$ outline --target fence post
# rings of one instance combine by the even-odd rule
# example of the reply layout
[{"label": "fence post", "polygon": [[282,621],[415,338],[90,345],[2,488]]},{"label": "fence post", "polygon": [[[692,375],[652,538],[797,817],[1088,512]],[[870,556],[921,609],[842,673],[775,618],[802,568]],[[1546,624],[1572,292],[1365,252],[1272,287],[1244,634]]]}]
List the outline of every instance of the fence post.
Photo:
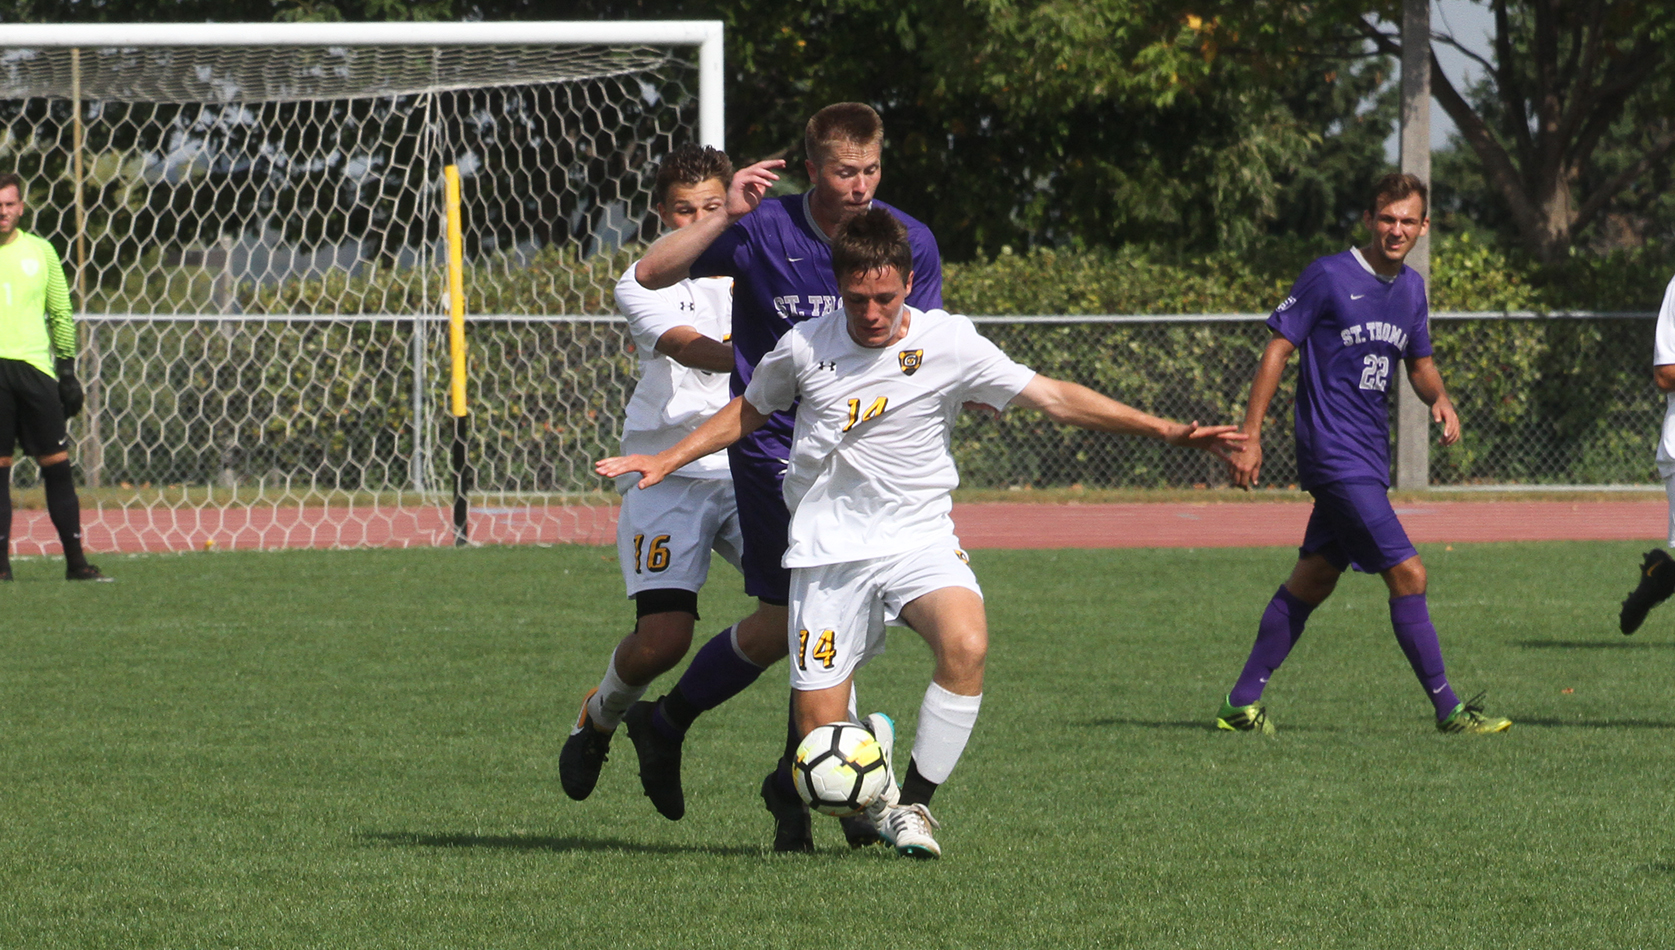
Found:
[{"label": "fence post", "polygon": [[[1430,117],[1430,0],[1403,0],[1402,31],[1400,169],[1430,184],[1431,170]],[[1397,397],[1395,486],[1402,490],[1425,489],[1429,483],[1429,410],[1414,391],[1404,372],[1398,372]],[[1429,282],[1428,236],[1420,238],[1405,262]]]}]

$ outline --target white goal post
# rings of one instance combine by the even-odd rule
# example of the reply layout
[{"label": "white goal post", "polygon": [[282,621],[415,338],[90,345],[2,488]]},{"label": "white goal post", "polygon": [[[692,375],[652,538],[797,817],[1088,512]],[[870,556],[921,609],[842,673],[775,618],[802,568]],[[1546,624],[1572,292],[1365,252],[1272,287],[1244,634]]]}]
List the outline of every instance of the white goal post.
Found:
[{"label": "white goal post", "polygon": [[[474,541],[612,540],[592,459],[614,451],[620,412],[634,379],[632,348],[615,317],[610,285],[657,225],[649,216],[651,172],[662,155],[686,141],[723,147],[722,24],[708,21],[605,22],[8,25],[0,39],[0,171],[18,170],[29,186],[24,227],[49,239],[65,259],[81,331],[88,410],[72,424],[90,550],[451,544],[448,503],[442,166],[458,164],[462,175],[473,422]],[[12,533],[21,555],[56,549],[51,526],[25,509]],[[30,466],[17,473],[29,509]]]}]

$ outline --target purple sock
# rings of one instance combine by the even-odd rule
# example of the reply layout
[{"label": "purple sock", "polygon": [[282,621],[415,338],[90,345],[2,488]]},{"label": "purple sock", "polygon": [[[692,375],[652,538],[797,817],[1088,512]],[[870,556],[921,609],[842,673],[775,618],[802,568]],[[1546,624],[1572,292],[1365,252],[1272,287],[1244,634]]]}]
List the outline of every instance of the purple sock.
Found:
[{"label": "purple sock", "polygon": [[1435,708],[1439,721],[1454,711],[1459,702],[1446,677],[1437,634],[1429,616],[1426,595],[1421,593],[1393,598],[1389,601],[1391,621],[1398,643]]},{"label": "purple sock", "polygon": [[659,701],[653,715],[653,721],[658,730],[671,739],[681,739],[698,714],[716,707],[751,685],[764,669],[742,658],[733,647],[733,628],[729,627],[713,637],[702,646],[671,692]]},{"label": "purple sock", "polygon": [[1229,695],[1228,703],[1236,707],[1248,705],[1259,699],[1271,675],[1284,661],[1302,634],[1308,618],[1315,606],[1297,598],[1282,584],[1263,613],[1256,639],[1241,675]]}]

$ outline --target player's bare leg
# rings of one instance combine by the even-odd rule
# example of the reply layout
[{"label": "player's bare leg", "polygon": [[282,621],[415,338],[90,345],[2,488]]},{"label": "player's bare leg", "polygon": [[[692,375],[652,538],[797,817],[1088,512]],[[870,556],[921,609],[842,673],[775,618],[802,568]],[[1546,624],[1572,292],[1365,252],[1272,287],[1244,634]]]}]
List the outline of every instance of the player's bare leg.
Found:
[{"label": "player's bare leg", "polygon": [[982,598],[976,591],[963,587],[947,587],[926,594],[904,605],[900,617],[930,646],[935,662],[933,677],[921,704],[912,751],[897,799],[876,810],[873,818],[884,838],[902,855],[917,858],[939,858],[942,849],[932,834],[940,826],[928,808],[936,789],[948,779],[966,747],[980,711],[988,641],[986,617]]},{"label": "player's bare leg", "polygon": [[[701,713],[714,708],[752,684],[766,667],[786,655],[785,637],[786,607],[759,601],[757,610],[704,643],[672,690],[654,702],[634,701],[623,716],[638,755],[642,788],[661,815],[675,821],[684,816],[684,796],[680,776],[681,751],[686,732]],[[777,645],[765,646],[771,635]]]},{"label": "player's bare leg", "polygon": [[[598,686],[589,692],[561,752],[559,766],[561,783],[568,797],[581,801],[591,794],[606,759],[611,738],[631,706],[643,696],[651,681],[677,664],[689,648],[696,619],[695,614],[685,610],[666,610],[639,616],[634,630],[619,642]],[[697,600],[693,592],[672,590],[643,591],[640,600],[642,608],[649,603]]]}]

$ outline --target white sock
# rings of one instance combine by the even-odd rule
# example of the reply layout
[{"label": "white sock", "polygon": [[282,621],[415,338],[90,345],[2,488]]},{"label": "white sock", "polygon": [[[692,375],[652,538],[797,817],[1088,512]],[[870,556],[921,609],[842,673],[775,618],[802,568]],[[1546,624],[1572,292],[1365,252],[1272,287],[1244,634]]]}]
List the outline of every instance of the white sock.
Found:
[{"label": "white sock", "polygon": [[966,696],[955,694],[932,682],[926,692],[920,709],[911,759],[921,776],[938,786],[947,780],[962,754],[977,720],[982,696]]},{"label": "white sock", "polygon": [[1675,475],[1663,479],[1666,490],[1666,495],[1669,501],[1668,536],[1668,544],[1671,549],[1675,549]]},{"label": "white sock", "polygon": [[859,718],[857,710],[857,696],[853,682],[851,680],[848,702],[848,713],[850,721],[857,724],[862,724],[862,720]]},{"label": "white sock", "polygon": [[616,671],[614,653],[597,690],[588,702],[588,713],[596,727],[609,731],[617,728],[628,708],[645,694],[650,685],[634,687],[621,680]]}]

